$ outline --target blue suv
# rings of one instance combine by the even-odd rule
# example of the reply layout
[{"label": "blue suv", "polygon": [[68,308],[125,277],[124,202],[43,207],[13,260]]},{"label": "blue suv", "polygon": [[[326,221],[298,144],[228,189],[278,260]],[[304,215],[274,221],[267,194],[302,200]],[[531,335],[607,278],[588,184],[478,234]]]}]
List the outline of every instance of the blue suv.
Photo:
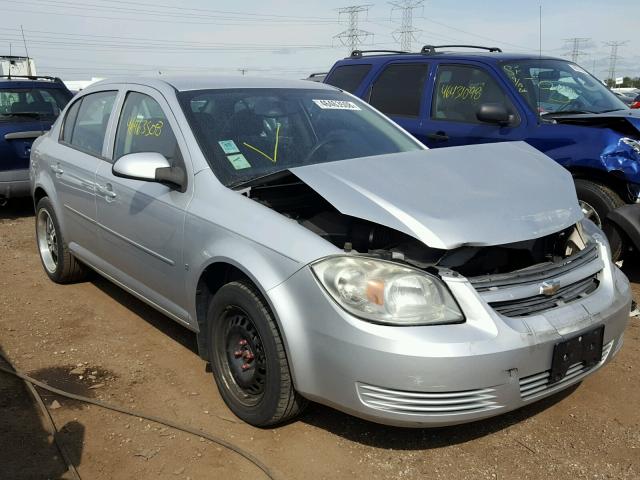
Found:
[{"label": "blue suv", "polygon": [[[607,232],[615,259],[619,259],[626,248],[640,249],[640,191],[640,110],[631,110],[600,82],[577,64],[558,58],[502,53],[501,49],[472,46],[447,45],[443,46],[425,46],[420,53],[389,51],[354,51],[351,56],[337,62],[324,80],[363,99],[387,115],[430,148],[491,142],[523,140],[540,150],[568,169],[573,174],[579,200],[585,215]],[[446,50],[454,47],[466,47],[464,52]]]},{"label": "blue suv", "polygon": [[0,205],[5,204],[9,198],[30,196],[29,177],[29,162],[31,146],[34,140],[48,130],[69,101],[73,96],[60,79],[51,77],[21,76],[1,76],[0,81]]}]

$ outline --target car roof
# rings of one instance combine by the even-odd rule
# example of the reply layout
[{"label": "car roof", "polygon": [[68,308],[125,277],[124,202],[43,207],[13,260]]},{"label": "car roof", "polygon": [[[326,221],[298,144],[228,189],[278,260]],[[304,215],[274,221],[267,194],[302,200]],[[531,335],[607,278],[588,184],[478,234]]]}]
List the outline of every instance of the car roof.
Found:
[{"label": "car roof", "polygon": [[185,91],[211,89],[254,88],[279,88],[302,89],[319,89],[336,90],[335,87],[306,80],[296,80],[273,78],[265,78],[249,76],[217,75],[175,76],[163,76],[154,77],[121,77],[104,80],[91,85],[87,90],[115,84],[135,84],[153,87],[159,90],[163,90],[169,87],[178,91]]},{"label": "car roof", "polygon": [[21,88],[27,88],[35,86],[45,86],[51,88],[67,88],[60,79],[52,77],[37,77],[15,76],[10,77],[0,77],[0,88],[12,87]]},{"label": "car roof", "polygon": [[437,51],[434,53],[383,53],[377,54],[375,53],[367,54],[366,49],[362,55],[352,55],[339,61],[342,64],[350,62],[359,63],[375,63],[398,59],[414,61],[427,61],[435,59],[444,59],[453,61],[468,60],[475,60],[493,63],[507,61],[530,60],[566,60],[555,57],[530,54],[503,52],[473,51]]}]

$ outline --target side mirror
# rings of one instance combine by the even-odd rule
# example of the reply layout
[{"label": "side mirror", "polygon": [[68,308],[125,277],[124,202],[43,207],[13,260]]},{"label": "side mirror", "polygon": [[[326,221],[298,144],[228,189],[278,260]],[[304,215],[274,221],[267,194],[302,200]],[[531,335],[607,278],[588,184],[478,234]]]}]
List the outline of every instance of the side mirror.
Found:
[{"label": "side mirror", "polygon": [[513,122],[514,116],[510,114],[505,105],[498,103],[485,103],[480,106],[476,114],[477,119],[483,122],[497,124],[501,126],[507,126]]},{"label": "side mirror", "polygon": [[179,167],[172,167],[167,159],[162,154],[155,152],[141,152],[128,154],[121,157],[113,164],[112,172],[115,176],[137,180],[155,182],[170,183],[180,188],[180,191],[185,191],[186,187],[186,175],[183,169]]}]

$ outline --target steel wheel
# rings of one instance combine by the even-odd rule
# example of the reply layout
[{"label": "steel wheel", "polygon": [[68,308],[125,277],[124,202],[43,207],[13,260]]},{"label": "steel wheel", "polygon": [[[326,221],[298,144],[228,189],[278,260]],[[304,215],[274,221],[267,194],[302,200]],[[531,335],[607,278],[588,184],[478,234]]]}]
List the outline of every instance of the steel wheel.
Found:
[{"label": "steel wheel", "polygon": [[264,395],[267,371],[264,349],[262,341],[254,324],[246,312],[236,306],[231,306],[226,309],[223,317],[224,327],[224,334],[217,340],[224,343],[217,349],[223,369],[224,381],[237,401],[246,406],[255,406],[261,401]]},{"label": "steel wheel", "polygon": [[55,273],[58,265],[58,238],[54,223],[50,215],[45,209],[41,209],[38,213],[37,222],[37,237],[40,256],[46,269],[51,273]]},{"label": "steel wheel", "polygon": [[600,217],[598,213],[593,206],[583,200],[579,200],[579,204],[585,217],[591,221],[595,224],[600,228],[602,228],[602,223]]}]

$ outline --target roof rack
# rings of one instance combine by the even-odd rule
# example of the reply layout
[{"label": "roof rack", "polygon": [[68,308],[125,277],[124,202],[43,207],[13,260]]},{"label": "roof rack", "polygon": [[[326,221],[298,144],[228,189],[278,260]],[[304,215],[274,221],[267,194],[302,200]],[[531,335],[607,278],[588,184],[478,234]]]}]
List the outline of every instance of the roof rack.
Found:
[{"label": "roof rack", "polygon": [[495,47],[489,47],[473,45],[426,45],[422,47],[421,52],[423,54],[437,54],[436,49],[447,48],[468,48],[486,50],[490,52],[502,52],[501,48]]},{"label": "roof rack", "polygon": [[372,53],[374,54],[378,53],[389,54],[406,54],[411,53],[406,51],[390,50],[354,50],[351,54],[352,59],[353,58],[361,58],[365,55],[363,54],[368,54]]},{"label": "roof rack", "polygon": [[60,83],[64,84],[64,82],[58,77],[47,76],[31,75],[0,75],[0,79],[4,78],[9,79],[22,79],[37,80],[41,79],[48,80],[52,81],[56,83]]}]

